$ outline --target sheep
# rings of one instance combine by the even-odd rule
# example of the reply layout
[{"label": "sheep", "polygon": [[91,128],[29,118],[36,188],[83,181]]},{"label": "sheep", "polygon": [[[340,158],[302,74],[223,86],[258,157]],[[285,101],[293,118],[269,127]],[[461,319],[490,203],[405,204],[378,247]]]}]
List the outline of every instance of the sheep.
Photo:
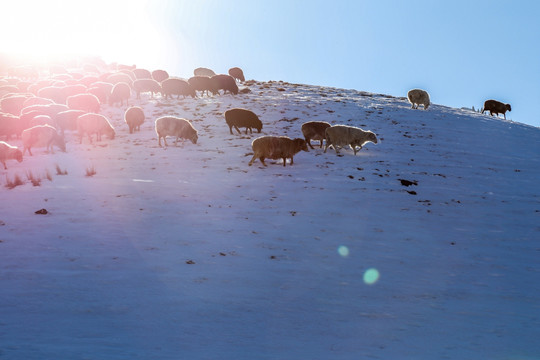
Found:
[{"label": "sheep", "polygon": [[232,129],[233,127],[241,134],[239,127],[246,127],[246,135],[249,129],[252,134],[253,132],[253,128],[257,129],[258,133],[262,133],[261,132],[263,125],[257,115],[251,111],[241,108],[235,108],[225,111],[224,115],[226,120],[226,122],[229,127],[231,136],[233,134]]},{"label": "sheep", "polygon": [[291,139],[285,136],[261,136],[252,141],[252,147],[254,154],[248,165],[251,166],[256,159],[258,158],[264,166],[267,166],[264,161],[265,158],[276,159],[283,159],[283,166],[285,167],[287,158],[291,158],[290,165],[293,165],[293,156],[302,150],[307,152],[309,151],[305,140],[300,138]]},{"label": "sheep", "polygon": [[145,79],[138,79],[133,82],[133,89],[136,91],[137,95],[137,99],[140,99],[140,93],[143,92],[151,92],[151,96],[153,99],[154,93],[158,93],[161,92],[161,85],[156,80],[148,78],[143,78]]},{"label": "sheep", "polygon": [[[86,93],[86,91],[87,87],[82,84],[74,84],[70,85],[67,85],[63,87],[63,93],[66,99],[71,96]],[[65,102],[66,101],[62,102],[65,103]]]},{"label": "sheep", "polygon": [[233,77],[235,80],[239,80],[240,82],[244,82],[245,80],[245,78],[242,69],[238,67],[233,67],[228,70],[229,75]]},{"label": "sheep", "polygon": [[176,95],[178,100],[181,94],[183,97],[190,96],[195,99],[196,93],[194,88],[186,81],[181,79],[175,78],[168,78],[161,83],[162,90],[161,91],[166,100],[169,96]]},{"label": "sheep", "polygon": [[132,85],[133,81],[132,77],[129,74],[125,73],[119,72],[112,74],[108,75],[105,81],[113,84],[124,83],[128,84],[130,88]]},{"label": "sheep", "polygon": [[201,96],[206,92],[207,95],[209,95],[208,92],[211,91],[214,95],[218,92],[216,88],[214,88],[211,78],[204,76],[195,76],[188,79],[189,84],[193,87],[195,91],[202,91]]},{"label": "sheep", "polygon": [[13,146],[3,141],[0,141],[0,162],[4,165],[4,169],[7,170],[6,161],[12,159],[17,160],[19,163],[23,161],[23,155],[21,151],[15,146]]},{"label": "sheep", "polygon": [[28,97],[23,104],[23,108],[34,105],[45,105],[52,104],[55,102],[50,99],[38,97]]},{"label": "sheep", "polygon": [[216,90],[219,94],[218,90],[223,89],[225,94],[228,91],[233,94],[236,95],[238,94],[239,90],[235,80],[232,76],[223,74],[219,74],[211,77],[212,85]]},{"label": "sheep", "polygon": [[151,74],[153,79],[161,83],[163,81],[169,78],[169,74],[164,70],[159,70],[153,70]]},{"label": "sheep", "polygon": [[111,93],[109,97],[109,105],[112,105],[116,103],[120,102],[121,106],[123,106],[124,99],[126,101],[126,105],[128,105],[128,101],[131,95],[131,89],[128,83],[122,82],[119,83],[115,84],[112,89]]},{"label": "sheep", "polygon": [[132,70],[137,80],[138,79],[152,79],[152,76],[150,71],[146,69],[138,68],[136,68]]},{"label": "sheep", "polygon": [[106,82],[99,81],[92,83],[88,89],[87,88],[87,93],[90,93],[96,96],[97,96],[101,103],[107,103],[108,100],[112,92],[112,90],[114,86],[113,84]]},{"label": "sheep", "polygon": [[15,135],[16,137],[20,137],[21,133],[26,127],[26,123],[21,122],[20,118],[11,114],[5,113],[0,113],[0,136],[5,136],[7,141],[10,139],[11,135]]},{"label": "sheep", "polygon": [[486,100],[484,104],[484,106],[481,111],[482,115],[485,111],[489,111],[492,117],[494,113],[498,116],[501,112],[504,116],[505,121],[506,120],[506,116],[505,115],[506,111],[511,111],[511,105],[509,104],[505,104],[495,100]]},{"label": "sheep", "polygon": [[[328,147],[331,146],[336,150],[336,154],[339,154],[338,147],[346,146],[349,145],[353,150],[355,155],[362,147],[367,142],[371,142],[377,144],[378,141],[376,136],[373,132],[364,130],[360,128],[343,125],[335,125],[327,128],[325,131],[325,138],[326,142],[324,152],[325,154]],[[360,148],[357,150],[357,146]]]},{"label": "sheep", "polygon": [[99,113],[100,109],[100,101],[95,95],[87,93],[80,94],[69,96],[66,100],[67,106],[72,110],[81,110],[94,113]]},{"label": "sheep", "polygon": [[11,96],[3,97],[0,101],[0,107],[1,111],[5,113],[9,113],[15,115],[19,115],[21,110],[23,107],[25,102],[29,97],[25,95],[15,95]]},{"label": "sheep", "polygon": [[307,144],[313,149],[315,148],[311,144],[310,140],[320,140],[320,148],[322,148],[323,142],[325,138],[325,130],[331,126],[328,122],[314,121],[310,121],[302,124],[301,129],[304,136]]},{"label": "sheep", "polygon": [[176,137],[174,145],[176,146],[179,138],[186,139],[190,140],[193,144],[196,144],[198,139],[198,133],[197,131],[188,120],[181,118],[170,116],[164,116],[156,119],[155,124],[155,129],[158,136],[158,145],[162,148],[161,141],[162,137],[164,141],[165,147],[167,147],[166,136],[172,136]]},{"label": "sheep", "polygon": [[[426,90],[418,89],[413,89],[408,91],[407,96],[407,97],[409,101],[412,105],[411,109],[418,109],[418,107],[421,103],[424,107],[424,110],[427,110],[430,105],[430,99],[429,95]],[[416,103],[416,108],[415,106]]]},{"label": "sheep", "polygon": [[49,99],[55,102],[56,103],[61,104],[65,103],[66,96],[64,92],[64,88],[59,86],[47,86],[42,88],[37,91],[37,96],[43,98]]},{"label": "sheep", "polygon": [[142,107],[133,106],[129,108],[128,108],[125,113],[124,115],[124,119],[129,128],[129,130],[130,134],[134,132],[135,130],[140,131],[140,125],[144,122],[145,118],[145,116]]},{"label": "sheep", "polygon": [[63,136],[65,131],[66,130],[74,131],[77,130],[77,118],[82,115],[86,114],[86,112],[82,110],[69,110],[58,113],[55,118],[57,127],[61,132]]},{"label": "sheep", "polygon": [[54,154],[53,147],[54,144],[64,152],[66,151],[66,145],[63,136],[59,135],[54,127],[47,125],[39,125],[27,129],[23,131],[21,136],[23,144],[24,149],[23,154],[27,151],[32,157],[31,147],[46,147],[47,150]]},{"label": "sheep", "polygon": [[67,105],[52,103],[54,104],[42,105],[34,105],[26,107],[21,110],[21,116],[29,112],[34,111],[39,111],[44,115],[48,115],[52,118],[53,118],[60,112],[64,111],[69,110],[68,106]]},{"label": "sheep", "polygon": [[88,136],[90,143],[92,143],[92,134],[96,133],[96,141],[101,141],[101,137],[104,133],[106,135],[111,139],[115,139],[115,130],[106,117],[100,114],[89,113],[79,116],[77,119],[77,130],[79,137],[80,143],[82,143],[82,139],[85,132]]},{"label": "sheep", "polygon": [[91,76],[87,75],[78,80],[78,82],[86,87],[86,88],[91,87],[92,84],[99,81],[99,78],[96,76]]},{"label": "sheep", "polygon": [[194,75],[197,76],[204,76],[211,77],[215,75],[216,75],[214,71],[210,69],[202,67],[198,68],[197,67],[194,71]]}]

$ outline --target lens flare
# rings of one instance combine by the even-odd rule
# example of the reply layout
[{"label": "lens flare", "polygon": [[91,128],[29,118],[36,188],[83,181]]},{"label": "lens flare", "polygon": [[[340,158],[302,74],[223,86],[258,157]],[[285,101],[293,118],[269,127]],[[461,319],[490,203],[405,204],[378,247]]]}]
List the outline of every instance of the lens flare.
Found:
[{"label": "lens flare", "polygon": [[348,248],[349,247],[341,245],[343,246],[339,246],[337,250],[338,254],[343,257],[347,257],[349,254],[350,253]]},{"label": "lens flare", "polygon": [[380,275],[378,270],[373,268],[371,268],[365,271],[363,278],[364,282],[368,285],[372,285],[376,283],[379,279]]}]

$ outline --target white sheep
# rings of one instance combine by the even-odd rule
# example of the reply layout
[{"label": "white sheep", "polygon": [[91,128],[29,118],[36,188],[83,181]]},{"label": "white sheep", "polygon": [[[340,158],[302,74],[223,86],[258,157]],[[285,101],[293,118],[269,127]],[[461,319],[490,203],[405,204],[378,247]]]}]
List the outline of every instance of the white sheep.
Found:
[{"label": "white sheep", "polygon": [[164,116],[156,119],[155,124],[155,129],[158,136],[158,143],[161,148],[161,137],[164,141],[165,147],[167,147],[166,136],[172,136],[176,137],[174,145],[176,146],[179,138],[191,140],[193,144],[196,144],[198,139],[198,135],[197,131],[188,120],[171,116]]},{"label": "white sheep", "polygon": [[336,154],[339,154],[338,147],[341,147],[349,145],[353,150],[355,155],[362,147],[367,142],[371,142],[377,144],[378,141],[376,136],[373,132],[364,130],[360,128],[343,125],[335,125],[327,128],[325,131],[325,135],[326,143],[324,151],[326,154],[326,151],[329,146],[333,146],[336,151]]},{"label": "white sheep", "polygon": [[100,103],[99,99],[95,95],[88,93],[82,93],[67,97],[66,102],[68,107],[73,110],[81,110],[92,113],[99,113],[100,109]]},{"label": "white sheep", "polygon": [[197,76],[204,76],[211,77],[215,75],[216,75],[214,71],[210,69],[202,67],[198,68],[197,67],[194,71],[194,75]]},{"label": "white sheep", "polygon": [[106,117],[100,114],[89,113],[79,116],[77,119],[77,131],[80,139],[80,143],[82,143],[82,139],[85,132],[88,136],[90,143],[92,143],[92,134],[96,133],[96,141],[101,141],[101,137],[104,133],[106,135],[111,139],[115,139],[115,130]]},{"label": "white sheep", "polygon": [[55,145],[63,151],[66,152],[66,147],[64,139],[61,135],[58,134],[55,128],[49,125],[40,125],[29,128],[23,131],[21,136],[24,149],[23,154],[27,151],[32,157],[31,147],[46,147],[47,151],[54,153],[53,149],[53,145]]},{"label": "white sheep", "polygon": [[20,163],[23,159],[23,155],[21,151],[15,146],[13,146],[3,141],[0,141],[0,162],[4,165],[4,169],[6,169],[7,171],[6,161],[12,159],[16,160]]},{"label": "white sheep", "polygon": [[426,90],[418,89],[411,89],[407,94],[408,99],[409,101],[412,105],[412,109],[418,109],[418,106],[422,104],[424,106],[424,110],[427,110],[430,105],[430,97]]}]

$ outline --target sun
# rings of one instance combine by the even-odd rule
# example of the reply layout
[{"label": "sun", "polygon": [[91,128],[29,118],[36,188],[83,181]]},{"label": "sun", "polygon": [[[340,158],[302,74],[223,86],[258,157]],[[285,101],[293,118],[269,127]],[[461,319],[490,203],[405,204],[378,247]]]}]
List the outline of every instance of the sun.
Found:
[{"label": "sun", "polygon": [[149,0],[116,1],[106,0],[83,1],[79,0],[8,0],[0,2],[0,13],[4,14],[0,26],[0,31],[3,35],[0,52],[22,55],[29,61],[47,61],[69,55],[95,55],[114,61],[131,58],[136,61],[138,56],[149,53],[140,51],[140,44],[148,44],[152,47],[159,46],[159,37],[154,26],[145,14]]}]

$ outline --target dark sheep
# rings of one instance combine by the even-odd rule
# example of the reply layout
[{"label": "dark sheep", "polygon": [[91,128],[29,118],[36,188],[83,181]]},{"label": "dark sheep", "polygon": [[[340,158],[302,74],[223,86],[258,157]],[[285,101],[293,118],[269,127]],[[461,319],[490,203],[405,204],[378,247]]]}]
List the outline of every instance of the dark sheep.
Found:
[{"label": "dark sheep", "polygon": [[146,69],[138,68],[132,70],[137,80],[138,79],[152,79],[152,75],[150,71]]},{"label": "dark sheep", "polygon": [[307,143],[313,150],[314,148],[309,141],[314,140],[320,140],[320,148],[322,148],[323,142],[325,138],[325,130],[332,125],[327,122],[311,121],[303,124],[301,128],[303,134]]},{"label": "dark sheep", "polygon": [[158,93],[161,92],[161,85],[156,80],[148,78],[143,78],[145,79],[138,79],[133,82],[133,88],[135,91],[137,95],[137,99],[140,99],[140,93],[143,92],[151,92],[151,97],[153,98],[154,97],[154,93]]},{"label": "dark sheep", "polygon": [[285,167],[287,158],[291,159],[290,165],[293,165],[293,156],[302,150],[307,152],[309,151],[305,140],[300,138],[291,139],[285,136],[263,136],[255,139],[252,143],[254,154],[248,165],[251,166],[256,159],[259,159],[264,166],[267,166],[264,162],[265,158],[276,159],[283,159],[283,166]]},{"label": "dark sheep", "polygon": [[131,95],[131,89],[128,83],[119,82],[121,83],[116,83],[112,89],[111,94],[109,98],[109,105],[112,105],[116,103],[120,102],[121,106],[123,106],[124,99],[126,102],[126,106],[128,103],[128,101]]},{"label": "dark sheep", "polygon": [[194,71],[194,75],[197,76],[204,76],[211,77],[215,75],[216,75],[214,71],[210,69],[202,67],[198,68],[197,67]]},{"label": "dark sheep", "polygon": [[263,125],[262,123],[256,114],[249,110],[244,109],[240,108],[235,108],[228,110],[224,113],[227,125],[229,126],[231,136],[233,134],[232,129],[233,127],[241,134],[239,127],[246,127],[246,135],[249,129],[252,134],[253,132],[253,128],[257,129],[259,134],[261,132]]},{"label": "dark sheep", "polygon": [[245,78],[242,69],[238,67],[234,67],[228,70],[229,75],[233,77],[235,80],[239,80],[240,82],[244,82],[245,80]]},{"label": "dark sheep", "polygon": [[126,110],[124,115],[124,119],[129,128],[130,134],[136,131],[140,131],[140,125],[144,123],[145,117],[142,107],[132,106]]},{"label": "dark sheep", "polygon": [[484,113],[485,111],[489,111],[491,115],[496,114],[497,116],[502,113],[504,115],[504,119],[506,119],[505,115],[506,111],[511,111],[511,105],[509,104],[505,104],[495,100],[489,100],[485,101],[484,106],[481,112]]},{"label": "dark sheep", "polygon": [[151,74],[153,79],[161,83],[162,82],[167,79],[169,78],[169,74],[164,70],[161,70],[157,69],[159,70],[154,70]]},{"label": "dark sheep", "polygon": [[71,109],[74,110],[81,110],[94,113],[99,113],[100,109],[100,100],[95,95],[88,93],[79,94],[70,96],[66,99],[67,106]]},{"label": "dark sheep", "polygon": [[211,77],[212,85],[216,90],[216,91],[220,90],[224,90],[224,94],[228,91],[233,94],[236,95],[238,94],[239,90],[235,80],[232,76],[223,74],[219,74]]},{"label": "dark sheep", "polygon": [[211,92],[215,95],[217,93],[217,89],[215,89],[211,80],[211,78],[204,76],[193,76],[195,77],[191,77],[188,81],[194,89],[196,91],[201,91],[201,97],[206,92],[207,96],[209,96],[209,92]]},{"label": "dark sheep", "polygon": [[166,100],[168,97],[173,95],[177,95],[177,100],[181,95],[185,98],[187,96],[191,96],[192,98],[196,98],[196,94],[195,90],[189,82],[181,79],[175,78],[169,78],[165,80],[161,84],[162,89],[161,91]]}]

